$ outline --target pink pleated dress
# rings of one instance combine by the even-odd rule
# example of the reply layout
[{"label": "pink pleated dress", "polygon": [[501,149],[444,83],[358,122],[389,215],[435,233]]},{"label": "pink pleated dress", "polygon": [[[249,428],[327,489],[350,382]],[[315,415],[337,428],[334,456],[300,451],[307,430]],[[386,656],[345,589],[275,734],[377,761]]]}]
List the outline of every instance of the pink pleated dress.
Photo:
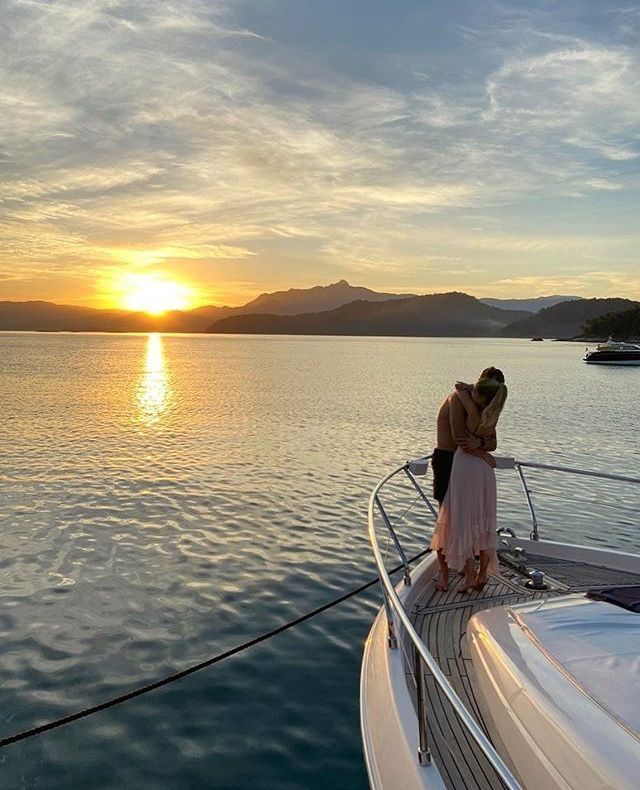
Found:
[{"label": "pink pleated dress", "polygon": [[486,461],[459,448],[455,452],[449,484],[445,498],[440,508],[431,544],[433,550],[442,549],[449,567],[462,572],[467,559],[476,557],[482,549],[489,553],[488,573],[499,574],[499,564],[497,558],[497,501],[495,472]]}]

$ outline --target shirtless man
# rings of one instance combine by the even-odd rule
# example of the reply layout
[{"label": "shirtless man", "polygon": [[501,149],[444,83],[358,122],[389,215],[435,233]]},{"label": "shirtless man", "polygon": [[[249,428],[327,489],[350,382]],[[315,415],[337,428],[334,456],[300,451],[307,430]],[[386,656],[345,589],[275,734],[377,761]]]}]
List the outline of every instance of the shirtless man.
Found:
[{"label": "shirtless man", "polygon": [[[481,409],[485,405],[485,396],[477,388],[484,378],[493,378],[497,372],[504,379],[501,372],[492,367],[483,370],[476,385],[468,385],[458,382],[454,391],[450,393],[441,405],[437,417],[437,431],[436,446],[432,454],[433,486],[434,497],[441,506],[448,488],[455,450],[459,448],[472,454],[482,456],[492,465],[496,465],[492,457],[486,454],[496,449],[497,437],[495,432],[486,437],[478,436],[467,429],[467,412],[458,393],[460,389],[467,389],[475,402]],[[438,589],[447,589],[448,579],[448,567],[442,551],[438,549],[438,558],[440,573]]]}]

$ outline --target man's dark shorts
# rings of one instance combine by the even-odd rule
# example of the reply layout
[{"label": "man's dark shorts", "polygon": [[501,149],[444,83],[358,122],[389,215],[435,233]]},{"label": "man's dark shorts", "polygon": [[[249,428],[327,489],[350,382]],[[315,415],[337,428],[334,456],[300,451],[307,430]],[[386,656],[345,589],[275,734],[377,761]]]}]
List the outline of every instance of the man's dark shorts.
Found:
[{"label": "man's dark shorts", "polygon": [[433,452],[431,462],[433,473],[433,491],[434,497],[441,505],[445,497],[449,483],[454,455],[454,451],[436,448]]}]

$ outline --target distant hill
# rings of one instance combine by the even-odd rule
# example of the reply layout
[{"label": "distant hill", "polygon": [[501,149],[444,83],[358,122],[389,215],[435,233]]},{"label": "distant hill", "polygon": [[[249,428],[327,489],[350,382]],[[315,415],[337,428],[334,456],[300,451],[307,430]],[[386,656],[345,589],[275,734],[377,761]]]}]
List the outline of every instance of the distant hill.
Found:
[{"label": "distant hill", "polygon": [[562,302],[581,299],[583,297],[573,296],[551,295],[532,298],[513,299],[481,298],[480,301],[491,306],[509,310],[524,310],[532,313],[536,313],[545,308],[550,307]]},{"label": "distant hill", "polygon": [[393,336],[485,336],[494,335],[516,317],[523,317],[527,313],[501,310],[484,304],[475,298],[464,293],[452,292],[376,302],[359,300],[333,310],[289,316],[265,314],[232,315],[217,321],[210,327],[209,332],[216,333],[332,335]]},{"label": "distant hill", "polygon": [[554,338],[572,338],[581,335],[583,325],[587,322],[611,312],[617,312],[634,307],[639,303],[627,299],[619,298],[609,298],[597,299],[582,299],[560,303],[542,310],[536,314],[516,321],[505,327],[501,332],[502,336],[515,337],[539,336]]},{"label": "distant hill", "polygon": [[76,330],[100,331],[104,329],[119,331],[125,326],[132,331],[148,331],[146,315],[122,311],[94,309],[71,305],[60,305],[44,301],[10,302],[0,302],[0,328],[4,330],[34,330],[55,331]]},{"label": "distant hill", "polygon": [[168,332],[201,332],[215,320],[228,314],[231,308],[209,306],[190,311],[173,311],[160,316],[152,316],[145,313],[120,310],[105,310],[69,305],[60,305],[43,301],[13,302],[5,301],[0,303],[0,330],[78,331],[137,332],[161,331]]},{"label": "distant hill", "polygon": [[610,335],[616,340],[640,340],[640,304],[630,309],[617,312],[612,312],[586,322],[583,328],[584,337],[607,339]]},{"label": "distant hill", "polygon": [[317,286],[306,289],[293,288],[288,290],[262,294],[245,305],[234,310],[236,314],[257,313],[266,313],[280,315],[289,315],[320,312],[333,309],[358,300],[365,300],[371,302],[377,302],[400,299],[416,295],[412,294],[398,294],[377,292],[365,287],[352,286],[344,279],[326,286]]}]

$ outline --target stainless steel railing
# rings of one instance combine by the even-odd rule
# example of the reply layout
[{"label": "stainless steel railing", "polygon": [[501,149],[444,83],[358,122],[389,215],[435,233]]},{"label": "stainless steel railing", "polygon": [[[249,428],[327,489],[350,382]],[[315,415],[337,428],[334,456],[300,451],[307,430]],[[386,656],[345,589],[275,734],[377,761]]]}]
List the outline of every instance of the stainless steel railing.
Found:
[{"label": "stainless steel railing", "polygon": [[[392,478],[404,473],[433,517],[437,515],[434,506],[415,478],[414,472],[424,475],[430,455],[416,462],[409,462],[393,470],[378,483],[371,494],[368,511],[368,532],[382,589],[387,623],[389,649],[397,649],[398,643],[394,614],[399,621],[404,633],[413,646],[419,738],[418,757],[419,763],[425,765],[432,762],[427,737],[427,721],[428,713],[424,680],[424,666],[429,672],[452,706],[461,723],[476,742],[508,790],[520,790],[520,785],[453,688],[415,629],[385,568],[375,529],[375,510],[379,511],[403,564],[405,586],[411,585],[411,573],[407,558],[394,527],[386,512],[379,493]],[[539,540],[538,521],[531,493],[523,468],[547,470],[631,483],[640,484],[640,478],[516,460],[512,458],[502,458],[498,466],[516,470],[521,481],[531,518],[532,529],[529,536],[533,540]]]},{"label": "stainless steel railing", "polygon": [[513,459],[513,465],[519,475],[525,495],[531,518],[532,526],[530,537],[533,540],[539,540],[539,529],[537,517],[530,490],[522,468],[526,468],[553,471],[572,474],[586,477],[610,480],[629,483],[640,484],[640,478],[607,473],[562,466],[520,461]]}]

